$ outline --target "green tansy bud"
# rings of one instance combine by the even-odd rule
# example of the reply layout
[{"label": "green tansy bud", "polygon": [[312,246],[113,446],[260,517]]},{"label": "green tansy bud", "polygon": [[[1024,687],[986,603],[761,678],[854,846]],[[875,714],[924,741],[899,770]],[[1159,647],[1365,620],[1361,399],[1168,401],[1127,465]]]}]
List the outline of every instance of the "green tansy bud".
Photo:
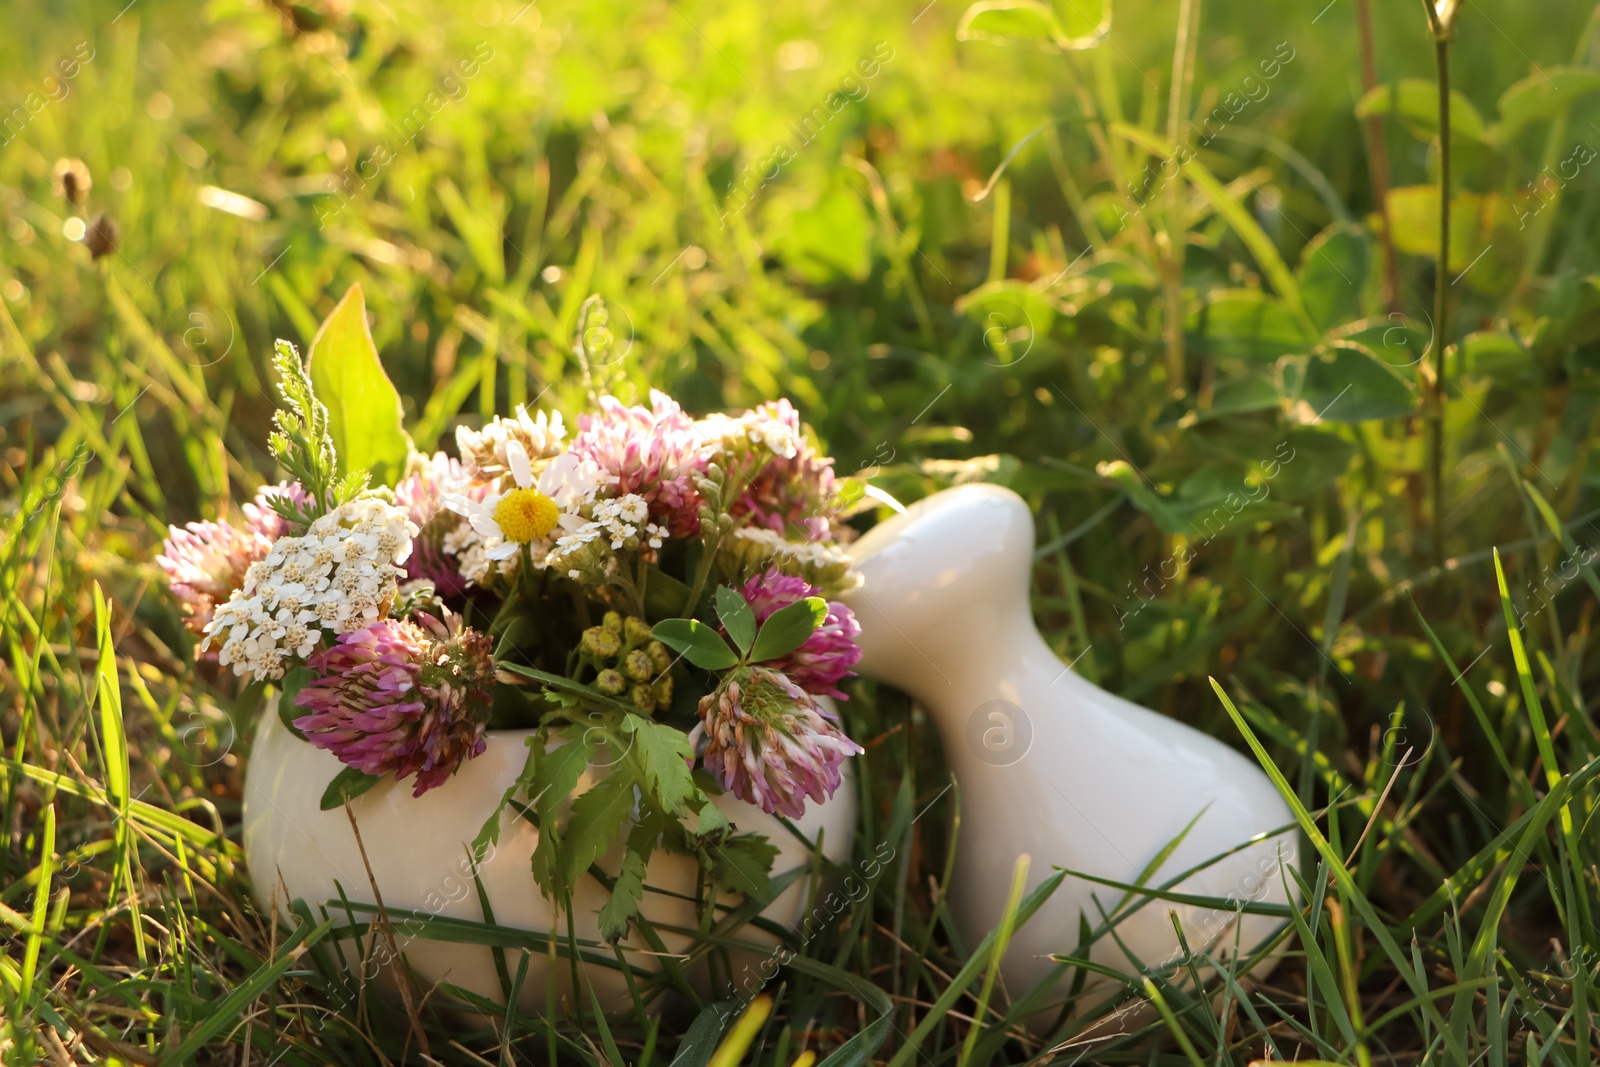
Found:
[{"label": "green tansy bud", "polygon": [[630,645],[639,645],[651,639],[651,627],[644,619],[636,616],[629,616],[624,620],[623,634]]},{"label": "green tansy bud", "polygon": [[623,661],[622,668],[628,677],[638,682],[648,681],[656,672],[648,656],[643,650],[635,649],[627,654]]},{"label": "green tansy bud", "polygon": [[653,714],[657,707],[656,697],[651,686],[643,684],[635,684],[630,693],[630,701],[642,712],[647,715]]},{"label": "green tansy bud", "polygon": [[651,688],[658,708],[664,708],[670,706],[673,693],[673,681],[670,675],[664,675],[653,682]]},{"label": "green tansy bud", "polygon": [[616,611],[612,610],[605,613],[602,624],[604,628],[614,634],[622,634],[623,624],[622,616]]},{"label": "green tansy bud", "polygon": [[622,694],[627,688],[627,681],[619,671],[608,668],[600,672],[596,680],[596,686],[602,692],[608,695],[614,696]]},{"label": "green tansy bud", "polygon": [[616,656],[620,649],[621,642],[617,635],[602,627],[590,627],[583,632],[581,643],[583,649],[592,655],[602,659],[608,659]]},{"label": "green tansy bud", "polygon": [[645,648],[645,650],[657,672],[664,672],[670,668],[672,660],[671,654],[665,645],[656,640],[651,640]]}]

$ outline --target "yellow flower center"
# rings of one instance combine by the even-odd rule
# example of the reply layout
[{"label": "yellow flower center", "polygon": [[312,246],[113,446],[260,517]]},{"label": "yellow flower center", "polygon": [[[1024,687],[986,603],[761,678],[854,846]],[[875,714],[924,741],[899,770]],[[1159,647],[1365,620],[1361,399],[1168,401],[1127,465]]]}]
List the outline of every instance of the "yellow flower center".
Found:
[{"label": "yellow flower center", "polygon": [[545,537],[557,524],[560,512],[552,499],[532,488],[516,488],[505,494],[495,508],[494,517],[506,540],[525,543]]}]

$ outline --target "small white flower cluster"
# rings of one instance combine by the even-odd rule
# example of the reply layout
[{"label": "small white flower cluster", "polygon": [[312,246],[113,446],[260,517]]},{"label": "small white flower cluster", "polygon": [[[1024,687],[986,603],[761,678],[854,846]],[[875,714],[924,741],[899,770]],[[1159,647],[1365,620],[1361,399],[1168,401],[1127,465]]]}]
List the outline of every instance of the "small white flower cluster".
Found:
[{"label": "small white flower cluster", "polygon": [[513,418],[496,417],[480,431],[458,426],[456,433],[459,454],[469,476],[486,479],[510,472],[511,468],[506,446],[513,441],[520,443],[531,461],[553,457],[561,451],[566,432],[561,413],[539,411],[536,417],[530,415],[526,408],[519,406]]},{"label": "small white flower cluster", "polygon": [[820,541],[789,541],[776,531],[756,526],[744,526],[733,531],[731,542],[725,547],[729,557],[747,574],[772,566],[785,573],[796,575],[819,587],[832,588],[840,584],[852,584],[851,557],[835,543]]},{"label": "small white flower cluster", "polygon": [[[444,536],[441,543],[442,552],[453,558],[460,574],[472,585],[484,586],[488,580],[492,569],[508,580],[515,574],[520,565],[520,555],[514,555],[498,560],[489,558],[486,538],[467,521],[462,521]],[[542,568],[541,553],[531,555],[537,570]]]},{"label": "small white flower cluster", "polygon": [[760,409],[754,409],[737,416],[718,414],[707,417],[698,424],[702,433],[712,444],[713,451],[743,453],[759,449],[784,459],[792,459],[798,454],[802,443],[791,427]]},{"label": "small white flower cluster", "polygon": [[290,659],[308,657],[321,642],[325,631],[340,634],[363,627],[387,614],[397,594],[400,566],[411,553],[411,539],[419,532],[404,510],[375,497],[349,502],[312,522],[305,535],[279,537],[265,558],[251,565],[241,588],[217,610],[206,630],[205,647],[220,643],[219,662],[244,677],[280,679]]},{"label": "small white flower cluster", "polygon": [[597,539],[608,539],[612,550],[620,550],[627,546],[628,541],[636,537],[653,549],[659,549],[667,535],[667,528],[649,520],[648,504],[644,497],[632,493],[615,498],[598,500],[593,506],[593,516],[590,522],[558,539],[556,546],[557,554],[565,553]]}]

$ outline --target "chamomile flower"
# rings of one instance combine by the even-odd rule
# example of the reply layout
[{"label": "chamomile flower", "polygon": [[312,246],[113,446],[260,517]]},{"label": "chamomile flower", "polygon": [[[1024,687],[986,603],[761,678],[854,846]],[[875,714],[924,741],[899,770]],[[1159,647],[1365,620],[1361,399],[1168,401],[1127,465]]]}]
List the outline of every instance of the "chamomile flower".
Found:
[{"label": "chamomile flower", "polygon": [[519,440],[512,439],[505,443],[505,453],[513,488],[476,500],[459,493],[445,495],[443,505],[465,517],[473,535],[459,536],[451,547],[463,558],[463,574],[475,581],[481,581],[470,572],[465,559],[480,552],[486,573],[488,563],[498,563],[519,555],[525,544],[536,566],[542,567],[556,530],[574,531],[587,523],[578,511],[592,499],[605,478],[597,466],[568,452],[552,458],[535,477],[528,452]]}]

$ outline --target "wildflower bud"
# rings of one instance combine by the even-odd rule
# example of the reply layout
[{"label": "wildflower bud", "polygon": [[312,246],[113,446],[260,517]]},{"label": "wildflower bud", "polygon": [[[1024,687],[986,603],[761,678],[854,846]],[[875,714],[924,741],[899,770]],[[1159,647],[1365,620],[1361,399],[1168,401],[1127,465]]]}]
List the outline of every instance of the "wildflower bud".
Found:
[{"label": "wildflower bud", "polygon": [[627,616],[624,621],[624,635],[628,643],[634,645],[639,645],[651,639],[651,628],[647,621],[637,616]]},{"label": "wildflower bud", "polygon": [[734,518],[730,515],[724,514],[718,518],[718,528],[720,533],[726,535],[731,531],[734,525]]},{"label": "wildflower bud", "polygon": [[715,512],[709,506],[703,505],[698,509],[698,517],[702,526],[708,528],[714,524],[715,520]]},{"label": "wildflower bud", "polygon": [[600,671],[596,681],[596,686],[603,693],[613,696],[619,695],[627,689],[627,682],[619,671],[610,668]]},{"label": "wildflower bud", "polygon": [[633,686],[630,695],[631,702],[644,714],[653,714],[657,706],[655,695],[651,686],[641,683]]},{"label": "wildflower bud", "polygon": [[710,463],[705,470],[705,478],[719,487],[722,486],[725,480],[725,474],[721,466],[715,463]]},{"label": "wildflower bud", "polygon": [[581,646],[586,652],[600,659],[608,659],[614,657],[620,649],[620,641],[616,634],[600,626],[585,629],[581,639]]},{"label": "wildflower bud", "polygon": [[628,653],[623,662],[623,670],[629,678],[639,682],[648,681],[653,675],[655,671],[647,654],[638,648]]},{"label": "wildflower bud", "polygon": [[120,230],[116,222],[105,213],[101,213],[90,222],[84,242],[94,259],[100,259],[116,250],[120,242]]},{"label": "wildflower bud", "polygon": [[61,158],[54,164],[52,176],[55,192],[75,208],[81,210],[87,201],[87,195],[92,186],[92,180],[87,165],[79,158]]},{"label": "wildflower bud", "polygon": [[670,675],[664,675],[651,684],[651,689],[655,697],[657,708],[665,708],[670,706],[673,693],[673,681]]},{"label": "wildflower bud", "polygon": [[668,670],[671,664],[671,655],[665,645],[656,640],[651,640],[645,648],[646,653],[658,673]]},{"label": "wildflower bud", "polygon": [[621,635],[623,626],[622,617],[618,612],[614,611],[607,611],[603,617],[602,624],[605,629],[614,634]]}]

